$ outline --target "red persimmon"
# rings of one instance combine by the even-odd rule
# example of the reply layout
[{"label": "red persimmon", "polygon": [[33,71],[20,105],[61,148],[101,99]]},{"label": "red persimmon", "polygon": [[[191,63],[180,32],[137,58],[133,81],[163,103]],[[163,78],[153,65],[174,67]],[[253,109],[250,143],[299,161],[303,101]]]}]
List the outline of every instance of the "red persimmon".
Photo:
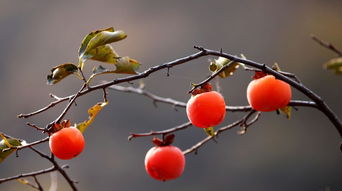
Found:
[{"label": "red persimmon", "polygon": [[249,103],[254,110],[267,112],[269,111],[273,111],[280,108],[287,106],[291,98],[292,94],[290,85],[285,82],[281,80],[276,79],[273,75],[267,75],[265,76],[254,80],[249,83],[247,90],[247,98]]},{"label": "red persimmon", "polygon": [[185,159],[184,155],[181,150],[177,147],[170,145],[166,146],[156,146],[151,148],[147,153],[145,157],[145,168],[148,174],[153,178],[157,180],[163,181],[175,179],[182,175],[183,172],[185,167]]},{"label": "red persimmon", "polygon": [[83,135],[77,128],[73,127],[68,127],[70,128],[64,128],[54,133],[50,136],[49,142],[49,146],[52,153],[57,157],[64,160],[70,159],[75,157],[81,153],[85,145],[85,141]]},{"label": "red persimmon", "polygon": [[211,92],[206,92],[195,95],[192,96],[187,103],[187,107],[186,108],[187,115],[190,121],[193,125],[201,128],[205,128],[212,127],[217,125],[223,121],[226,113],[226,105],[223,96],[219,93],[215,91],[209,91]]}]

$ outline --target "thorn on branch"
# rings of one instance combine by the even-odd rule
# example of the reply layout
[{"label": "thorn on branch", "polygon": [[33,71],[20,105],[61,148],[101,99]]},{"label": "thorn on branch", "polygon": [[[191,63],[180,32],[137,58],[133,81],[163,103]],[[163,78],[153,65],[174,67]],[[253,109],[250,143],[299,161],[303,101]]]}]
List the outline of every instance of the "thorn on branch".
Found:
[{"label": "thorn on branch", "polygon": [[63,99],[59,97],[51,93],[50,92],[49,96],[54,99],[56,100],[60,100]]},{"label": "thorn on branch", "polygon": [[103,90],[103,96],[104,102],[108,102],[107,95],[107,93],[106,88],[101,89]]},{"label": "thorn on branch", "polygon": [[158,105],[156,100],[153,100],[153,104],[155,108],[158,108]]},{"label": "thorn on branch", "polygon": [[196,46],[195,44],[194,48],[200,51],[204,52],[206,50],[202,47],[200,46]]},{"label": "thorn on branch", "polygon": [[167,67],[167,77],[171,76],[170,75],[170,67]]}]

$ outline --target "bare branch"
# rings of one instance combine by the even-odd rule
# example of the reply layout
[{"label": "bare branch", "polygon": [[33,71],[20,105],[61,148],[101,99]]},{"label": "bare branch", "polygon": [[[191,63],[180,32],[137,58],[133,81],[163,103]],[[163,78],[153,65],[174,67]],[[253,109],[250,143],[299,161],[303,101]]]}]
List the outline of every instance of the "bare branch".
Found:
[{"label": "bare branch", "polygon": [[132,140],[133,138],[140,137],[150,136],[159,135],[163,135],[171,133],[188,128],[189,127],[192,125],[191,122],[187,122],[185,123],[180,125],[172,128],[161,131],[151,131],[148,133],[131,133],[131,134],[128,138],[128,140]]},{"label": "bare branch", "polygon": [[342,51],[338,49],[332,44],[324,41],[320,39],[314,35],[312,33],[311,38],[320,45],[334,52],[339,56],[342,56]]},{"label": "bare branch", "polygon": [[41,185],[37,177],[35,176],[33,176],[34,179],[37,185],[37,189],[40,191],[44,191],[43,187]]},{"label": "bare branch", "polygon": [[183,151],[184,156],[185,155],[194,152],[195,152],[196,155],[198,151],[198,149],[211,140],[215,140],[216,137],[223,132],[231,129],[238,126],[245,125],[247,129],[247,127],[255,123],[258,119],[260,115],[260,112],[257,112],[257,113],[253,119],[248,122],[247,122],[249,119],[255,112],[256,111],[252,110],[242,118],[226,126],[220,128],[216,131],[215,132],[214,136],[208,136],[201,141],[194,145],[190,148],[186,150]]},{"label": "bare branch", "polygon": [[69,166],[67,165],[61,166],[57,163],[53,154],[51,152],[51,157],[50,157],[37,149],[30,147],[31,149],[42,157],[47,159],[48,160],[53,164],[55,168],[66,180],[72,189],[73,191],[77,191],[77,189],[75,185],[75,181],[71,180],[71,179],[67,173],[65,172],[64,168],[66,168]]},{"label": "bare branch", "polygon": [[197,88],[207,83],[213,79],[226,69],[226,68],[230,66],[231,63],[235,62],[234,60],[230,60],[229,63],[228,63],[221,68],[217,71],[209,76],[208,78],[197,84],[193,85],[193,86],[189,91],[188,93],[191,93],[192,92]]},{"label": "bare branch", "polygon": [[[238,134],[243,135],[247,132],[248,127],[250,126],[258,120],[261,114],[261,112],[258,112],[254,110],[251,110],[244,118],[243,116],[243,120],[240,125],[241,128],[239,132],[238,130]],[[249,119],[255,114],[254,118],[251,118],[253,119],[249,121]]]},{"label": "bare branch", "polygon": [[133,93],[140,95],[144,95],[154,101],[153,102],[157,103],[157,102],[170,104],[174,106],[175,107],[181,107],[185,108],[186,107],[186,103],[184,102],[178,101],[171,98],[167,98],[158,96],[148,91],[141,88],[127,87],[116,85],[114,85],[109,87],[109,89],[110,89],[122,92]]},{"label": "bare branch", "polygon": [[49,139],[49,137],[45,137],[47,138],[44,138],[40,140],[35,141],[24,145],[18,146],[14,146],[10,148],[3,149],[3,151],[6,151],[12,149],[20,150],[25,148],[32,147],[32,146],[40,144],[48,141]]},{"label": "bare branch", "polygon": [[54,171],[58,169],[54,166],[51,167],[46,169],[41,170],[28,173],[25,173],[17,175],[10,177],[0,179],[0,184],[8,181],[17,179],[22,178],[28,177],[35,176],[48,173]]},{"label": "bare branch", "polygon": [[36,124],[26,123],[27,125],[38,130],[39,131],[45,131],[45,129],[43,128],[41,128],[35,125]]},{"label": "bare branch", "polygon": [[72,105],[76,99],[80,94],[82,91],[83,90],[87,87],[87,86],[86,82],[74,96],[70,101],[66,107],[57,119],[51,123],[50,124],[50,125],[56,123],[60,123],[60,122],[63,118]]},{"label": "bare branch", "polygon": [[[295,74],[287,72],[281,71],[276,71],[280,73],[280,74],[284,74],[283,75],[288,77],[294,79],[296,82],[301,83],[301,82],[297,76]],[[261,72],[262,70],[260,69],[248,67],[247,68],[245,65],[244,70],[249,71]]]},{"label": "bare branch", "polygon": [[211,140],[215,140],[213,139],[222,132],[223,132],[239,125],[240,125],[243,120],[244,119],[240,119],[240,120],[234,122],[226,126],[222,127],[215,132],[214,136],[208,136],[201,141],[194,145],[190,148],[184,151],[183,152],[184,155],[194,152],[197,153],[198,149],[204,145],[206,143]]},{"label": "bare branch", "polygon": [[322,99],[315,93],[311,90],[307,88],[304,84],[296,82],[296,81],[274,70],[270,67],[264,64],[260,64],[260,63],[238,57],[230,54],[224,53],[218,51],[206,49],[199,47],[196,48],[200,50],[203,52],[207,55],[219,56],[224,57],[231,60],[235,60],[237,62],[243,63],[246,65],[256,68],[260,69],[265,72],[273,75],[277,78],[286,82],[290,85],[296,89],[301,92],[309,98],[316,103],[318,109],[327,116],[329,120],[333,123],[336,129],[342,138],[342,123],[340,119],[338,117]]},{"label": "bare branch", "polygon": [[67,100],[69,100],[73,97],[75,96],[73,95],[66,97],[57,99],[57,100],[52,102],[46,106],[40,109],[30,113],[26,114],[20,114],[16,116],[19,118],[28,118],[32,116],[36,115],[45,111]]}]

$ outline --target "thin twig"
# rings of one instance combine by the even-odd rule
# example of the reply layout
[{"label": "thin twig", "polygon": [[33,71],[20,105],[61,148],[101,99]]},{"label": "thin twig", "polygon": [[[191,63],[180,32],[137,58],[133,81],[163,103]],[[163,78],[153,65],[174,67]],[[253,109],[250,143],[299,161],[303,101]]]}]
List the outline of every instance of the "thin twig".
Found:
[{"label": "thin twig", "polygon": [[18,146],[13,146],[10,148],[3,149],[3,151],[5,151],[13,149],[20,150],[26,148],[32,147],[32,146],[40,144],[48,141],[49,139],[49,137],[45,137],[47,138],[44,138],[40,140],[35,141],[24,145]]},{"label": "thin twig", "polygon": [[67,168],[68,166],[69,165],[61,166],[57,163],[53,154],[51,152],[51,156],[50,157],[37,149],[33,147],[30,147],[31,149],[42,157],[45,158],[51,162],[59,173],[63,176],[68,183],[72,189],[73,191],[77,191],[77,189],[75,185],[75,181],[71,180],[71,179],[67,173],[65,172],[64,168]]},{"label": "thin twig", "polygon": [[[254,110],[251,110],[243,119],[243,120],[240,125],[241,129],[238,132],[239,135],[243,135],[246,134],[248,127],[254,123],[258,120],[261,114],[262,113]],[[254,118],[252,118],[252,120],[249,119],[255,114]]]},{"label": "thin twig", "polygon": [[320,39],[314,35],[312,33],[311,38],[320,45],[334,52],[339,56],[342,56],[342,51],[338,49],[332,44],[324,41]]},{"label": "thin twig", "polygon": [[189,127],[192,125],[191,122],[187,122],[185,123],[180,125],[172,128],[160,131],[151,131],[147,133],[131,133],[131,134],[128,138],[128,140],[132,140],[133,138],[149,136],[160,135],[165,135],[171,133],[188,128]]},{"label": "thin twig", "polygon": [[194,145],[190,148],[184,151],[183,152],[184,155],[194,152],[197,153],[198,149],[204,145],[204,144],[213,139],[219,134],[222,132],[237,126],[242,122],[242,119],[239,120],[234,122],[217,130],[214,135],[215,136],[208,136],[201,141]]},{"label": "thin twig", "polygon": [[217,71],[214,73],[213,73],[207,78],[201,82],[197,84],[194,84],[190,90],[187,92],[189,93],[193,92],[195,89],[207,83],[213,79],[226,69],[226,68],[231,66],[229,65],[235,62],[235,60],[230,60],[229,63],[228,63],[221,68]]},{"label": "thin twig", "polygon": [[28,177],[35,176],[48,173],[53,171],[57,170],[55,166],[52,166],[52,167],[45,169],[37,171],[34,171],[29,173],[25,173],[9,177],[0,179],[0,184],[8,181],[17,179],[22,178]]},{"label": "thin twig", "polygon": [[143,95],[149,98],[155,103],[159,102],[161,103],[165,103],[173,105],[175,107],[181,107],[185,108],[186,107],[186,103],[184,102],[178,101],[171,98],[167,98],[156,95],[148,91],[141,88],[127,87],[116,85],[114,85],[109,87],[109,89],[110,89],[122,92],[133,93],[140,95]]},{"label": "thin twig", "polygon": [[[295,80],[296,82],[301,83],[300,79],[294,74],[292,73],[282,71],[278,71],[279,73],[284,75],[285,76],[286,76]],[[262,70],[260,69],[248,67],[247,68],[245,65],[244,70],[249,71],[261,72]]]},{"label": "thin twig", "polygon": [[195,152],[196,155],[198,151],[198,149],[211,140],[214,140],[220,134],[223,132],[238,126],[244,123],[247,123],[247,126],[249,126],[255,123],[259,117],[260,115],[258,111],[258,113],[253,119],[248,122],[246,122],[252,115],[255,112],[253,111],[249,112],[249,113],[239,120],[236,121],[230,124],[220,128],[216,131],[215,132],[213,136],[208,136],[194,145],[190,148],[183,151],[184,156],[185,155],[194,152]]},{"label": "thin twig", "polygon": [[26,122],[27,125],[40,131],[45,131],[45,129],[37,126],[35,124],[27,123]]},{"label": "thin twig", "polygon": [[73,97],[75,96],[73,95],[70,96],[61,98],[60,98],[52,102],[46,106],[40,109],[30,113],[25,114],[21,113],[23,114],[18,114],[17,117],[20,118],[28,118],[32,116],[36,115],[45,111],[65,101],[69,100]]},{"label": "thin twig", "polygon": [[44,191],[44,190],[39,181],[37,177],[35,176],[33,176],[34,179],[37,185],[38,190],[40,191]]},{"label": "thin twig", "polygon": [[60,122],[63,118],[72,105],[75,101],[76,99],[80,94],[87,86],[86,82],[74,96],[70,101],[66,107],[60,115],[56,120],[53,120],[55,121],[49,124],[59,123],[60,123]]}]

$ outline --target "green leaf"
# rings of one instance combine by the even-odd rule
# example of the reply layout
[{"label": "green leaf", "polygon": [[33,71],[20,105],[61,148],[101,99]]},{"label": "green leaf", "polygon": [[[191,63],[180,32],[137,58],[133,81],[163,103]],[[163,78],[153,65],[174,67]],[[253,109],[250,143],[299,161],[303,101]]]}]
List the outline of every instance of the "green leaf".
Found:
[{"label": "green leaf", "polygon": [[[12,138],[7,138],[1,134],[0,135],[3,138],[1,142],[0,140],[0,163],[4,161],[9,155],[13,153],[16,149],[9,149],[8,151],[8,148],[11,148],[13,146],[21,146],[23,142],[18,139]],[[5,149],[6,149],[6,151],[2,151]]]},{"label": "green leaf", "polygon": [[67,63],[65,64],[64,64],[57,66],[52,69],[51,70],[51,74],[47,76],[47,83],[48,85],[52,85],[57,83],[63,79],[71,74],[73,74],[78,71],[78,67],[71,63]]},{"label": "green leaf", "polygon": [[215,132],[214,127],[207,127],[209,128],[204,128],[205,133],[209,136],[214,136],[215,134]]},{"label": "green leaf", "polygon": [[334,58],[330,60],[326,63],[324,65],[325,68],[329,70],[332,70],[336,73],[334,74],[338,74],[341,75],[342,73],[342,57],[336,57],[338,58]]},{"label": "green leaf", "polygon": [[100,46],[96,48],[91,50],[87,55],[88,55],[90,59],[107,63],[116,64],[119,57],[119,56],[113,49],[111,45],[107,44],[107,45]]},{"label": "green leaf", "polygon": [[89,109],[88,110],[89,117],[88,120],[85,121],[76,125],[77,128],[83,133],[94,120],[97,115],[102,109],[102,108],[108,104],[108,102],[102,102],[98,103]]},{"label": "green leaf", "polygon": [[287,119],[290,119],[291,117],[292,111],[292,107],[290,106],[286,106],[284,107],[279,109],[280,111],[281,112],[285,114]]},{"label": "green leaf", "polygon": [[90,40],[97,34],[104,31],[114,32],[114,28],[112,27],[109,28],[95,31],[90,32],[87,36],[86,35],[82,41],[81,46],[79,50],[79,57],[81,57],[81,56],[85,51]]},{"label": "green leaf", "polygon": [[230,62],[230,60],[226,58],[222,57],[218,57],[220,58],[216,59],[210,63],[209,68],[210,71],[214,73],[221,69],[224,66],[228,64],[229,64],[224,71],[223,71],[218,75],[222,78],[225,78],[231,76],[237,70],[240,65],[240,63],[236,62]]}]

